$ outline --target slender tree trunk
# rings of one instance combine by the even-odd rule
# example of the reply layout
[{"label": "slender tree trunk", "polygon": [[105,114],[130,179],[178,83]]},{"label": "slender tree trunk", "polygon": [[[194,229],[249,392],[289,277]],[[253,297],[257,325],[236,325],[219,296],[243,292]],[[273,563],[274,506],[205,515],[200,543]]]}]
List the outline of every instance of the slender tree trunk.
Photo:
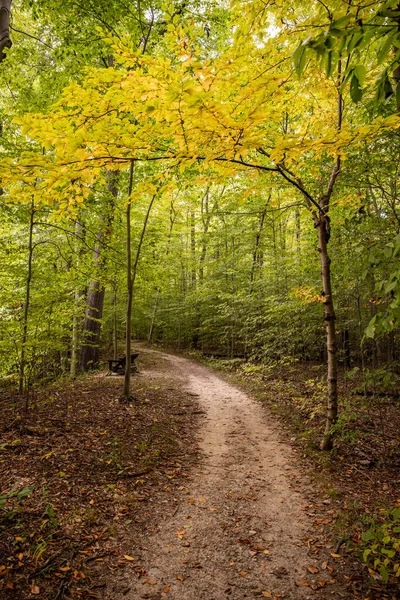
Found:
[{"label": "slender tree trunk", "polygon": [[272,215],[271,222],[271,226],[273,239],[274,273],[275,286],[275,290],[276,296],[279,296],[280,285],[279,276],[278,254],[277,245],[277,238],[275,218]]},{"label": "slender tree trunk", "polygon": [[191,291],[193,295],[194,303],[194,311],[195,313],[192,322],[192,347],[196,350],[198,349],[199,341],[199,330],[200,324],[199,305],[197,295],[197,283],[196,260],[196,224],[194,211],[192,210],[190,214],[190,244],[191,266]]},{"label": "slender tree trunk", "polygon": [[[212,215],[217,207],[218,203],[218,198],[216,199],[213,207],[211,212],[209,212],[209,194],[210,186],[208,186],[206,192],[202,198],[201,206],[201,210],[203,225],[203,232],[202,245],[199,260],[199,283],[201,288],[204,280],[204,267],[206,258],[208,242],[207,237],[211,220]],[[221,195],[223,194],[224,188]]]},{"label": "slender tree trunk", "polygon": [[[71,349],[71,354],[70,375],[72,379],[76,378],[79,359],[80,326],[81,321],[79,317],[78,312],[80,301],[83,295],[83,290],[76,288],[74,294],[74,310],[72,330]],[[80,259],[83,251],[78,249],[79,238],[81,237],[83,230],[82,225],[78,219],[76,222],[75,229],[76,239],[75,250],[77,254],[77,260],[76,258],[78,269],[80,264]]]},{"label": "slender tree trunk", "polygon": [[[147,344],[150,345],[152,340],[159,303],[161,292],[161,288],[158,286],[157,290],[151,322],[147,340]],[[168,236],[167,245],[165,256],[167,258],[169,255],[173,229],[176,218],[176,213],[172,199],[170,209],[170,224]]]},{"label": "slender tree trunk", "polygon": [[[331,277],[331,260],[328,254],[328,243],[331,236],[329,210],[331,197],[341,169],[341,160],[339,155],[333,166],[326,192],[321,198],[319,204],[320,208],[318,218],[315,222],[318,230],[318,235],[324,302],[324,317],[326,332],[326,344],[328,369],[327,378],[327,400],[325,430],[321,443],[321,450],[328,451],[333,448],[333,433],[332,429],[337,420],[338,412],[337,377],[337,349],[335,323],[336,317],[334,308]],[[341,132],[343,111],[343,101],[340,86],[342,81],[341,68],[341,60],[338,64],[338,79],[337,83],[338,91],[337,130]]]},{"label": "slender tree trunk", "polygon": [[301,264],[301,227],[300,212],[299,208],[296,208],[295,214],[296,230],[296,244],[297,256],[297,260],[299,267]]},{"label": "slender tree trunk", "polygon": [[6,54],[2,51],[6,48],[10,48],[12,44],[10,37],[9,26],[10,28],[10,17],[12,0],[0,0],[0,63],[6,58]]},{"label": "slender tree trunk", "polygon": [[160,288],[157,288],[156,292],[156,296],[153,310],[151,323],[150,326],[147,340],[147,344],[150,345],[152,340],[154,329],[157,312],[159,300],[160,292],[161,292]]},{"label": "slender tree trunk", "polygon": [[116,360],[118,355],[118,341],[117,318],[117,284],[115,281],[114,285],[113,294],[113,356],[114,360]]},{"label": "slender tree trunk", "polygon": [[[260,254],[260,247],[263,229],[266,215],[267,205],[266,204],[262,213],[259,218],[259,223],[258,230],[256,236],[254,249],[252,259],[252,265],[250,275],[250,296],[253,292],[255,275],[256,268],[259,263]],[[268,197],[267,203],[269,202],[270,196]]]},{"label": "slender tree trunk", "polygon": [[131,212],[130,206],[132,190],[134,163],[133,159],[131,162],[129,186],[129,196],[126,215],[127,219],[127,279],[128,293],[126,315],[126,365],[124,381],[123,396],[122,400],[129,401],[130,397],[131,354],[132,311],[134,291],[134,287],[141,250],[146,231],[151,210],[157,193],[154,194],[148,206],[138,244],[134,262],[132,267],[131,236],[131,224],[130,220]]},{"label": "slender tree trunk", "polygon": [[21,352],[20,358],[19,381],[19,394],[23,394],[25,390],[26,353],[26,346],[28,334],[28,324],[30,301],[30,293],[32,276],[33,254],[33,239],[34,217],[35,212],[34,207],[34,200],[32,197],[30,208],[29,231],[28,254],[28,268],[26,282],[25,298],[22,329]]},{"label": "slender tree trunk", "polygon": [[190,214],[190,239],[191,261],[191,285],[194,291],[196,288],[197,279],[196,266],[196,227],[195,214],[193,209]]},{"label": "slender tree trunk", "polygon": [[329,258],[327,245],[329,238],[329,222],[326,217],[321,217],[318,227],[318,234],[319,248],[321,263],[321,272],[323,288],[324,306],[324,319],[326,331],[328,372],[327,377],[328,396],[325,429],[321,445],[321,450],[331,450],[333,446],[332,433],[332,426],[336,423],[338,411],[337,400],[337,350],[335,324],[336,319],[333,302],[331,278],[331,259]]},{"label": "slender tree trunk", "polygon": [[344,331],[344,360],[345,368],[348,369],[351,367],[351,351],[350,336],[348,327],[346,327]]},{"label": "slender tree trunk", "polygon": [[79,358],[79,319],[76,313],[81,295],[81,290],[75,290],[74,295],[74,311],[72,330],[71,356],[70,373],[71,378],[76,378]]},{"label": "slender tree trunk", "polygon": [[129,184],[128,191],[128,196],[126,212],[126,267],[127,289],[126,323],[126,338],[125,342],[126,346],[126,359],[124,383],[123,394],[124,399],[128,401],[130,397],[130,382],[131,360],[131,336],[132,314],[133,294],[132,271],[131,229],[131,197],[133,184],[134,162],[132,159],[130,166]]}]

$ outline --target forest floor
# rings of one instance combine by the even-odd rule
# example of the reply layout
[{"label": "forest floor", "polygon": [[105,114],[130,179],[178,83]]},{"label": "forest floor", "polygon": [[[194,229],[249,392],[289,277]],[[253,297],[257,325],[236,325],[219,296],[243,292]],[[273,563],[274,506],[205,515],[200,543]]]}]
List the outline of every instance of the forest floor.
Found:
[{"label": "forest floor", "polygon": [[[267,408],[207,368],[183,357],[141,349],[138,376],[131,378],[135,401],[127,406],[119,402],[122,378],[100,375],[55,384],[32,397],[29,412],[21,418],[11,407],[0,425],[0,491],[29,490],[29,496],[7,498],[0,517],[0,598],[6,600],[84,598],[115,600],[153,599],[204,600],[263,598],[295,600],[336,598],[370,600],[396,597],[394,592],[384,592],[377,583],[371,586],[366,571],[332,528],[344,500],[330,488],[318,484],[296,441],[291,439]],[[10,408],[13,398],[6,392],[0,400]]]}]

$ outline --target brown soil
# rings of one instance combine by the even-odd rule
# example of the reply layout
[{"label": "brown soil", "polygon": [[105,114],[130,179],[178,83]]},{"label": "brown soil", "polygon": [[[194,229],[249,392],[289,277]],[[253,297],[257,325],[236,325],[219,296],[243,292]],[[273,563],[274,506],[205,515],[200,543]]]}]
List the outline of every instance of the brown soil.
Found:
[{"label": "brown soil", "polygon": [[[157,512],[172,513],[175,509],[174,491],[186,481],[190,464],[197,452],[191,432],[198,422],[197,406],[192,397],[169,381],[162,387],[141,374],[131,378],[135,401],[128,406],[119,403],[122,387],[122,377],[106,377],[104,373],[71,381],[66,379],[31,394],[28,414],[23,413],[22,402],[11,390],[0,392],[0,494],[32,488],[31,494],[25,499],[10,498],[0,510],[0,600],[7,600],[59,600],[65,598],[103,598],[116,572],[131,571],[132,561],[124,558],[136,551],[135,537],[141,532],[151,531],[156,526]],[[142,353],[139,364],[140,369],[163,368],[164,362]],[[122,539],[119,535],[120,530],[126,534]]]}]

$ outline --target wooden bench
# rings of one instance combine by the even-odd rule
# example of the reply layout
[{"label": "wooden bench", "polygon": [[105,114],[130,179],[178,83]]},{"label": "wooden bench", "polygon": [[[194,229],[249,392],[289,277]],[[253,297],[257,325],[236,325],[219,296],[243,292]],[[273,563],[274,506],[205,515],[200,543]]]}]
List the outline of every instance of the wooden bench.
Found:
[{"label": "wooden bench", "polygon": [[[126,368],[126,355],[118,359],[109,359],[108,362],[109,366],[109,370],[108,375],[115,374],[119,374],[124,375]],[[131,372],[138,373],[138,369],[135,363],[135,361],[139,355],[139,353],[132,353],[131,356]]]}]

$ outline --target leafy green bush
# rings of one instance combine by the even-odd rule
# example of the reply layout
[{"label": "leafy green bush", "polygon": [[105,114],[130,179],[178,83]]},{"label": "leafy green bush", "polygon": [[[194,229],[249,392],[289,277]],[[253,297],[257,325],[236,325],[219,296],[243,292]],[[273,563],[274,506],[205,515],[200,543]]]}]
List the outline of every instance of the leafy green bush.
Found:
[{"label": "leafy green bush", "polygon": [[400,578],[400,507],[389,510],[385,509],[379,519],[369,519],[369,529],[362,536],[362,546],[361,548],[363,561],[374,571],[379,573],[386,584],[393,577]]}]

